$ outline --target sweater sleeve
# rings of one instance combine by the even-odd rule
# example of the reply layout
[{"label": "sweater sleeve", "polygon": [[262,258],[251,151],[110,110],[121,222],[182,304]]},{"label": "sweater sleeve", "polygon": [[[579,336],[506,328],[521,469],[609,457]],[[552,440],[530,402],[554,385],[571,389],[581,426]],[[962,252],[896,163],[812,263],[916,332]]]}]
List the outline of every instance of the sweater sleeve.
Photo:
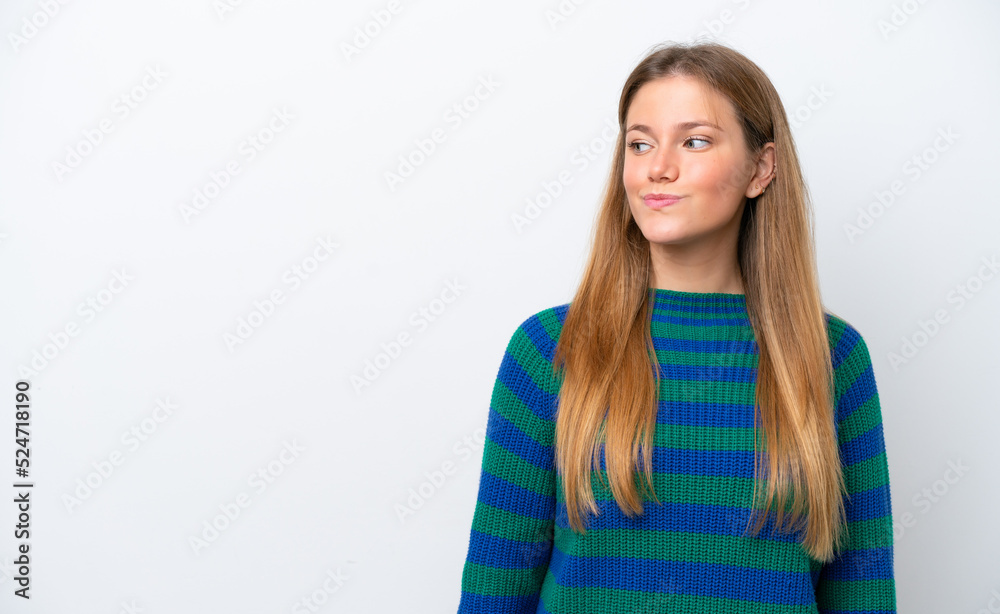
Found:
[{"label": "sweater sleeve", "polygon": [[846,536],[837,557],[822,566],[816,588],[817,606],[820,614],[895,614],[896,604],[893,559],[893,535],[888,467],[883,433],[880,403],[868,348],[860,334],[849,325],[842,323],[844,328],[833,353],[838,441],[847,494],[844,498],[846,517]]},{"label": "sweater sleeve", "polygon": [[554,409],[558,391],[551,373],[551,353],[555,346],[537,314],[521,324],[514,333],[505,351],[493,389],[488,416],[477,502],[473,518],[467,557],[462,576],[459,614],[487,613],[492,614],[535,613],[551,554],[556,504],[554,462]]}]

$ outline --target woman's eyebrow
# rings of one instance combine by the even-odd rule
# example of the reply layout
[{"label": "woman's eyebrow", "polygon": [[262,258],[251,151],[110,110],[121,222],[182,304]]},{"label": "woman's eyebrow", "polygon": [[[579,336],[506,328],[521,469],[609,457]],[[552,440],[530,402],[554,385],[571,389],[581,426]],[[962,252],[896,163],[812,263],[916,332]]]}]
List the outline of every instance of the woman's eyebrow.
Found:
[{"label": "woman's eyebrow", "polygon": [[[702,126],[711,127],[721,132],[725,131],[719,126],[706,120],[695,120],[693,121],[681,122],[674,125],[674,128],[678,130],[686,130]],[[637,130],[653,136],[653,130],[644,124],[633,124],[625,131]]]}]

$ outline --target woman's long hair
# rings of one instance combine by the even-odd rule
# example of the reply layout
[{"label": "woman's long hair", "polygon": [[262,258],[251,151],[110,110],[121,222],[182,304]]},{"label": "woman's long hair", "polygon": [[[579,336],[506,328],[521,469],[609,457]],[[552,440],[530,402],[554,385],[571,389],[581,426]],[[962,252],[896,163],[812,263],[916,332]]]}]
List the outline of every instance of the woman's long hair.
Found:
[{"label": "woman's long hair", "polygon": [[[642,85],[657,78],[680,75],[695,77],[733,103],[751,161],[768,141],[776,145],[776,174],[765,194],[748,200],[741,219],[737,251],[749,318],[759,350],[755,406],[756,424],[753,502],[758,502],[758,483],[767,482],[765,501],[754,510],[775,510],[779,530],[790,504],[792,530],[808,526],[802,544],[812,558],[827,562],[838,548],[844,521],[844,486],[835,428],[831,358],[815,264],[809,199],[783,105],[772,83],[759,67],[735,50],[713,43],[668,45],[654,50],[637,65],[624,84],[618,110],[619,133],[611,169],[596,222],[589,259],[560,333],[553,363],[554,372],[563,369],[556,424],[556,463],[562,476],[570,526],[585,533],[581,516],[587,510],[598,513],[591,482],[590,465],[600,476],[599,443],[604,438],[606,470],[612,494],[626,516],[644,511],[635,478],[641,457],[646,484],[653,495],[651,453],[657,413],[659,366],[650,333],[650,293],[651,269],[650,246],[632,216],[623,184],[625,118],[634,96]],[[752,532],[761,530],[766,514],[760,514]]]}]

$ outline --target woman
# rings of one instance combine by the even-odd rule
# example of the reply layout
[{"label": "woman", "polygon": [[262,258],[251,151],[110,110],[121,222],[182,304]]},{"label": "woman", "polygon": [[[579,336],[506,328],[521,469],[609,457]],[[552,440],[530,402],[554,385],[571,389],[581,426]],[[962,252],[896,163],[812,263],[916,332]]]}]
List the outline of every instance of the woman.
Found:
[{"label": "woman", "polygon": [[813,252],[808,195],[781,100],[764,72],[740,53],[718,44],[666,45],[644,58],[625,82],[619,105],[620,132],[585,274],[572,302],[537,313],[520,324],[508,345],[493,392],[478,496],[458,612],[657,613],[895,612],[891,504],[879,400],[867,346],[857,330],[822,306]]}]

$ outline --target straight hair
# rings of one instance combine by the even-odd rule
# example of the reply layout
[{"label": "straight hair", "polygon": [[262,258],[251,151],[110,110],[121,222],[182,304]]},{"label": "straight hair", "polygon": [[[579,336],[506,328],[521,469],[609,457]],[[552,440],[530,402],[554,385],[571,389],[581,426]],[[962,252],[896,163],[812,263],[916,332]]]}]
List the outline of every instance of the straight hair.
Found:
[{"label": "straight hair", "polygon": [[[810,201],[783,105],[771,81],[759,67],[739,52],[717,43],[677,44],[656,47],[635,67],[624,84],[618,107],[619,133],[583,276],[568,310],[554,354],[553,372],[563,371],[556,422],[556,465],[562,475],[569,522],[574,531],[585,533],[583,515],[598,512],[591,483],[590,467],[600,476],[599,447],[603,439],[609,488],[627,517],[644,511],[634,475],[642,468],[647,492],[658,502],[652,482],[651,450],[658,406],[659,365],[650,333],[652,268],[649,244],[632,216],[623,184],[626,115],[638,89],[652,80],[674,76],[693,77],[731,102],[743,133],[748,161],[753,159],[769,141],[775,144],[776,174],[764,194],[746,201],[736,250],[747,310],[759,352],[756,384],[753,510],[776,509],[778,529],[785,528],[786,513],[790,530],[806,529],[802,544],[812,558],[829,562],[839,545],[845,519],[842,496],[846,493],[837,445],[832,364],[814,256]],[[755,535],[763,528],[765,514],[759,514],[752,530]],[[767,484],[761,501],[760,481]]]}]

